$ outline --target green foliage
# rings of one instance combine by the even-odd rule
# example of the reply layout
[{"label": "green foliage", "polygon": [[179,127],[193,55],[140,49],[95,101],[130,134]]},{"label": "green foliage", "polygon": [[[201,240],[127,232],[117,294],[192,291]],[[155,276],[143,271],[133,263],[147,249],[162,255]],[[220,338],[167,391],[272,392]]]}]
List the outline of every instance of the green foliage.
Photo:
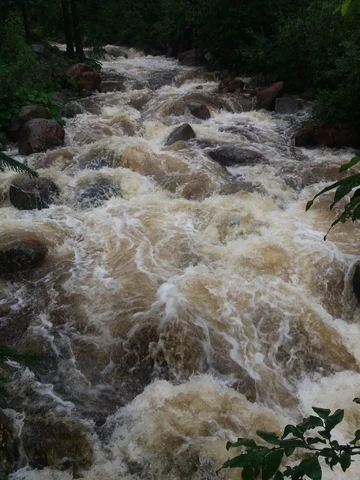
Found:
[{"label": "green foliage", "polygon": [[2,152],[0,152],[0,172],[4,172],[6,168],[15,171],[19,173],[23,173],[33,177],[38,177],[38,173],[30,168],[26,165],[19,162],[11,157],[7,155]]},{"label": "green foliage", "polygon": [[5,345],[0,345],[0,397],[3,397],[7,395],[7,391],[5,387],[5,383],[9,381],[9,373],[11,372],[12,368],[8,361],[15,362],[23,366],[27,366],[32,367],[37,366],[40,361],[44,360],[44,357],[39,355],[35,354],[33,350],[28,350],[23,353],[19,353],[13,348],[9,346]]},{"label": "green foliage", "polygon": [[85,58],[82,62],[92,67],[96,70],[100,72],[102,68],[102,63],[98,60],[94,58]]},{"label": "green foliage", "polygon": [[47,64],[42,65],[37,62],[35,52],[25,43],[24,33],[21,20],[17,15],[11,14],[7,20],[2,36],[2,42],[0,50],[0,128],[7,128],[10,124],[11,118],[19,113],[21,107],[28,104],[34,104],[48,107],[51,117],[60,121],[60,103],[52,102],[49,93],[57,89],[58,83],[54,77],[52,66]]},{"label": "green foliage", "polygon": [[[317,193],[312,200],[307,203],[306,207],[306,211],[312,207],[316,198],[323,194],[335,189],[333,201],[330,206],[330,210],[334,208],[335,205],[351,193],[351,198],[345,204],[340,214],[331,225],[329,230],[323,239],[326,240],[328,234],[332,227],[339,223],[344,223],[349,219],[354,222],[360,218],[360,187],[360,177],[360,173],[355,173],[357,174],[350,175],[334,183]],[[347,163],[340,167],[340,172],[344,172],[358,164],[360,161],[360,157],[354,157]]]},{"label": "green foliage", "polygon": [[[344,472],[351,466],[353,456],[360,454],[360,445],[356,445],[360,439],[360,430],[355,431],[353,440],[343,445],[332,439],[332,430],[344,419],[344,410],[338,409],[333,413],[328,409],[313,407],[314,415],[304,418],[300,424],[286,426],[281,437],[277,433],[261,431],[256,432],[261,439],[273,447],[259,445],[254,439],[240,438],[235,442],[228,442],[226,446],[227,450],[234,448],[242,448],[243,453],[230,459],[224,463],[220,470],[228,468],[242,468],[242,480],[254,480],[261,477],[262,480],[281,480],[288,478],[295,480],[302,480],[308,478],[312,480],[322,480],[322,469],[320,458],[324,459],[327,466],[332,470],[339,465]],[[283,461],[299,450],[306,452],[306,457],[297,464],[292,466],[282,466]],[[360,399],[355,397],[354,402],[360,403]]]}]

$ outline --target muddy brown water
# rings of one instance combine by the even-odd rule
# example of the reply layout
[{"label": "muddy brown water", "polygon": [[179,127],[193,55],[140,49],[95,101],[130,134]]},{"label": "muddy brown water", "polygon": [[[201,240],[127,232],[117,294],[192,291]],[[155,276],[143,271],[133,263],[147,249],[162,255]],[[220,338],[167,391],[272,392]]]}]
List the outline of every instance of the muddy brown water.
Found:
[{"label": "muddy brown water", "polygon": [[[351,400],[360,393],[360,338],[359,313],[351,287],[351,273],[360,251],[358,225],[336,226],[326,243],[322,238],[335,214],[328,211],[328,198],[321,199],[311,211],[305,214],[305,202],[327,182],[336,179],[338,166],[353,155],[352,150],[296,149],[291,144],[291,131],[305,114],[289,117],[263,111],[242,112],[241,103],[233,96],[217,94],[214,78],[198,69],[185,68],[170,59],[145,57],[131,49],[128,59],[106,59],[103,70],[112,79],[120,78],[123,91],[97,94],[83,102],[87,112],[67,122],[65,147],[28,157],[28,162],[58,183],[61,193],[58,203],[42,211],[17,211],[5,200],[0,211],[1,230],[0,243],[11,237],[45,241],[50,251],[45,265],[12,281],[1,281],[0,303],[4,312],[0,318],[1,339],[53,357],[35,376],[30,370],[18,370],[11,385],[12,403],[6,413],[15,418],[22,447],[17,471],[9,477],[13,480],[125,479],[192,480],[216,479],[216,469],[228,458],[225,443],[240,436],[253,436],[256,429],[275,431],[311,412],[311,406],[346,409],[345,420],[336,435],[342,441],[360,426],[360,409]],[[260,154],[262,161],[224,168],[209,157],[207,147],[245,147]],[[43,450],[66,441],[64,427],[72,439],[69,448],[83,452],[76,468],[71,461],[52,461],[57,452],[36,463],[32,450],[35,441]],[[94,205],[78,201],[85,186],[111,181],[115,195]],[[169,132],[186,121],[190,122],[198,140],[163,147]],[[204,102],[212,113],[209,120],[196,120],[185,106],[188,101]],[[1,175],[0,191],[6,192],[14,173]],[[359,466],[352,466],[346,478],[359,478]],[[221,479],[239,478],[239,471],[221,473]],[[49,426],[51,440],[41,441],[44,424]],[[343,478],[338,470],[323,477],[327,479]]]}]

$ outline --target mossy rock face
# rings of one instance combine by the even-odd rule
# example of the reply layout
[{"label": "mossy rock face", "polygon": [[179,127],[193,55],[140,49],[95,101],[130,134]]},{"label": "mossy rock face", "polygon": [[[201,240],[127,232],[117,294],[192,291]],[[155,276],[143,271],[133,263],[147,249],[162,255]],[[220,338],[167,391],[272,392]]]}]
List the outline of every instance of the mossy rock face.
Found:
[{"label": "mossy rock face", "polygon": [[25,419],[24,425],[22,433],[23,445],[31,467],[36,468],[54,467],[58,469],[72,469],[74,473],[90,468],[94,460],[93,446],[90,438],[84,427],[79,421],[66,417],[55,417],[51,415],[43,415],[39,414],[30,416]]},{"label": "mossy rock face", "polygon": [[18,443],[14,426],[13,420],[0,410],[0,480],[7,480],[9,473],[14,470],[17,461],[19,457]]}]

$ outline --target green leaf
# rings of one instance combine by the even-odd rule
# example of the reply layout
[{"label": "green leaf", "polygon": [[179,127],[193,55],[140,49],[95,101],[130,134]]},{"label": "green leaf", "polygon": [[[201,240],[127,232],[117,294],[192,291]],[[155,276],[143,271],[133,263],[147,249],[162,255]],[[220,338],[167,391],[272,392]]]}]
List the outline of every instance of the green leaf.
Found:
[{"label": "green leaf", "polygon": [[282,480],[284,479],[284,475],[279,471],[275,474],[274,479],[275,480]]},{"label": "green leaf", "polygon": [[360,430],[356,430],[355,433],[355,438],[356,440],[360,440]]},{"label": "green leaf", "polygon": [[342,421],[344,417],[344,410],[340,409],[338,409],[334,414],[330,416],[325,420],[326,430],[330,431],[337,425],[342,422]]},{"label": "green leaf", "polygon": [[322,443],[325,444],[326,442],[324,440],[317,437],[309,437],[307,438],[307,442],[310,446],[311,445],[318,443]]},{"label": "green leaf", "polygon": [[237,441],[233,443],[227,441],[226,448],[228,450],[231,448],[235,448],[241,446],[251,447],[255,447],[257,446],[256,442],[252,439],[240,438],[239,437]]},{"label": "green leaf", "polygon": [[223,464],[221,468],[244,468],[247,464],[249,460],[249,458],[248,454],[242,454],[242,455],[234,457],[235,458],[230,459]]},{"label": "green leaf", "polygon": [[340,463],[341,467],[344,472],[350,467],[351,463],[351,455],[350,451],[346,450],[344,451],[343,451],[340,457]]},{"label": "green leaf", "polygon": [[313,429],[317,427],[322,427],[323,425],[323,421],[321,418],[313,416],[309,416],[308,418],[305,418],[301,424],[297,425],[298,429],[300,430],[304,428],[305,428],[305,432],[307,430]]},{"label": "green leaf", "polygon": [[351,168],[356,165],[356,164],[360,162],[360,156],[358,157],[353,157],[348,163],[344,164],[340,167],[340,172],[343,172]]},{"label": "green leaf", "polygon": [[357,397],[353,399],[353,403],[354,402],[358,404],[360,404],[360,397]]},{"label": "green leaf", "polygon": [[341,12],[342,16],[345,16],[348,11],[349,7],[350,7],[351,3],[352,0],[346,0],[342,3],[341,8]]},{"label": "green leaf", "polygon": [[328,417],[330,415],[331,411],[330,409],[325,409],[316,407],[312,407],[313,411],[320,417],[324,419]]},{"label": "green leaf", "polygon": [[284,450],[280,449],[279,450],[275,450],[271,452],[265,457],[262,470],[262,480],[268,480],[275,475],[275,474],[278,470],[282,460],[284,454]]},{"label": "green leaf", "polygon": [[321,480],[322,478],[322,471],[317,456],[312,457],[304,460],[299,464],[299,468],[303,470],[306,475],[312,480]]},{"label": "green leaf", "polygon": [[273,432],[267,432],[259,430],[255,433],[257,433],[257,435],[268,443],[274,445],[280,445],[280,440],[277,434]]},{"label": "green leaf", "polygon": [[331,458],[337,457],[336,453],[330,448],[323,448],[319,454],[321,456]]},{"label": "green leaf", "polygon": [[324,430],[325,431],[320,431],[318,432],[320,436],[321,435],[324,438],[329,440],[331,438],[331,434],[328,431]]},{"label": "green leaf", "polygon": [[287,425],[284,430],[282,437],[283,440],[285,438],[290,434],[297,438],[302,438],[303,436],[303,435],[295,426],[291,425]]},{"label": "green leaf", "polygon": [[243,470],[242,473],[242,479],[245,480],[255,480],[255,475],[253,467],[249,465],[246,465]]}]

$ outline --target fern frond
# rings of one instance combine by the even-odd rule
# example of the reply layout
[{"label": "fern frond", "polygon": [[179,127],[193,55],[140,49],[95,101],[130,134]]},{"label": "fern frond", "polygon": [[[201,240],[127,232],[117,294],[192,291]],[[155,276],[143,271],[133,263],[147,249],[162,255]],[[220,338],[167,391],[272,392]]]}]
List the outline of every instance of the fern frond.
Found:
[{"label": "fern frond", "polygon": [[17,172],[27,174],[33,177],[38,177],[38,173],[25,165],[2,152],[0,152],[0,171],[4,171],[7,168]]}]

